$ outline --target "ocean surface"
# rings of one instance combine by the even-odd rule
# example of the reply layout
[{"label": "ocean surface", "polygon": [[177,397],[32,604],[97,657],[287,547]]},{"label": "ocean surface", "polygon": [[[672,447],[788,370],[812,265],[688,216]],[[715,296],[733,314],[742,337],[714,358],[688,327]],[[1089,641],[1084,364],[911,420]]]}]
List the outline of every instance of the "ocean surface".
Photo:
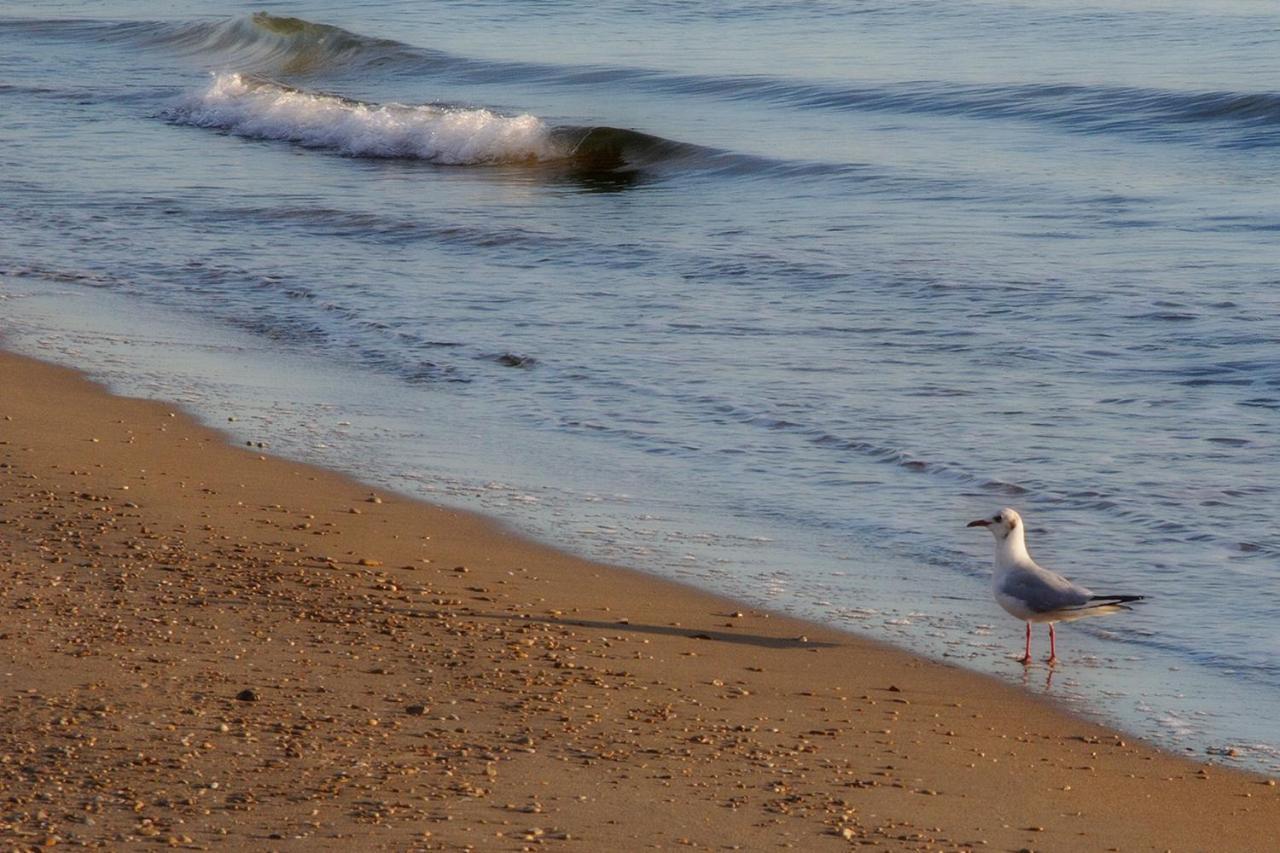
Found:
[{"label": "ocean surface", "polygon": [[[123,392],[173,399],[240,441],[359,474],[383,487],[485,512],[554,544],[865,633],[1016,682],[1176,751],[1280,774],[1280,6],[1263,0],[814,0],[404,2],[397,0],[259,3],[0,2],[0,338],[7,347],[77,366]],[[991,537],[964,525],[1009,504],[1024,513],[1034,556],[1097,591],[1151,596],[1134,612],[1062,626],[1058,671],[1016,665],[1023,629],[990,599]]]}]

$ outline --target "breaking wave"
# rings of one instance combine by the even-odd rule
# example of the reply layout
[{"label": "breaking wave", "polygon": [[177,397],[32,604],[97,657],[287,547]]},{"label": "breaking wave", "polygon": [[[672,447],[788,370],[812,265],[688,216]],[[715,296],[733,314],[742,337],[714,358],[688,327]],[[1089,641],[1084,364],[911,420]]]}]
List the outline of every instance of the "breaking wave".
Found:
[{"label": "breaking wave", "polygon": [[217,73],[208,88],[167,111],[165,116],[178,123],[224,130],[245,138],[287,141],[311,148],[326,149],[357,157],[408,158],[453,165],[544,161],[565,158],[570,152],[557,142],[542,119],[529,115],[506,116],[484,109],[447,107],[432,105],[371,104],[328,94],[310,92],[237,73]]},{"label": "breaking wave", "polygon": [[326,93],[309,91],[246,74],[225,72],[215,74],[208,87],[164,111],[163,116],[174,123],[222,130],[245,138],[282,141],[356,157],[413,159],[441,165],[472,165],[564,162],[580,168],[601,170],[636,168],[678,160],[730,158],[723,153],[630,130],[610,127],[552,126],[534,115],[505,115],[483,108],[432,104],[414,105],[369,103]]}]

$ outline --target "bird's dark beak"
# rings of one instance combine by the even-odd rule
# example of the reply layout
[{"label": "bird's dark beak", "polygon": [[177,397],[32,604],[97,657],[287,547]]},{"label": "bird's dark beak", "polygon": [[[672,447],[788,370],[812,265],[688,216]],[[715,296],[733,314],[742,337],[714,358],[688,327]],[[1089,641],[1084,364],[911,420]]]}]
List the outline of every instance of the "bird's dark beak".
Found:
[{"label": "bird's dark beak", "polygon": [[992,523],[986,519],[980,519],[978,520],[972,521],[965,526],[969,528],[976,527],[987,527]]}]

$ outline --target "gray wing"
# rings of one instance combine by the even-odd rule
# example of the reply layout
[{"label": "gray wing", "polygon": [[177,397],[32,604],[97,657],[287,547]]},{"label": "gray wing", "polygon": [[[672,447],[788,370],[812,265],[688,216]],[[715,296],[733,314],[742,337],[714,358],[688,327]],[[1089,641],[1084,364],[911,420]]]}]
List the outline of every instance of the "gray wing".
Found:
[{"label": "gray wing", "polygon": [[1038,568],[1021,568],[1009,571],[999,588],[999,592],[1023,602],[1032,612],[1047,613],[1059,610],[1080,607],[1088,604],[1092,596],[1090,591],[1071,582],[1058,574]]}]

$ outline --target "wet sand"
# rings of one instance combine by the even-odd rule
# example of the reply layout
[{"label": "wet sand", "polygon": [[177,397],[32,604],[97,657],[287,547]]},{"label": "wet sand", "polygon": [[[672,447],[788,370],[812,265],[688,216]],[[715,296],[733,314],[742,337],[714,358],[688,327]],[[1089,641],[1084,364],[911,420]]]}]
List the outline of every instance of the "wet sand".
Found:
[{"label": "wet sand", "polygon": [[480,517],[418,503],[334,474],[235,446],[165,404],[114,397],[69,371],[0,352],[0,738],[0,836],[9,846],[80,845],[118,848],[579,850],[718,849],[1264,850],[1280,835],[1280,788],[1263,777],[1193,763],[1076,717],[993,679],[915,657],[855,636],[758,610],[669,582],[583,560],[521,538]]}]

